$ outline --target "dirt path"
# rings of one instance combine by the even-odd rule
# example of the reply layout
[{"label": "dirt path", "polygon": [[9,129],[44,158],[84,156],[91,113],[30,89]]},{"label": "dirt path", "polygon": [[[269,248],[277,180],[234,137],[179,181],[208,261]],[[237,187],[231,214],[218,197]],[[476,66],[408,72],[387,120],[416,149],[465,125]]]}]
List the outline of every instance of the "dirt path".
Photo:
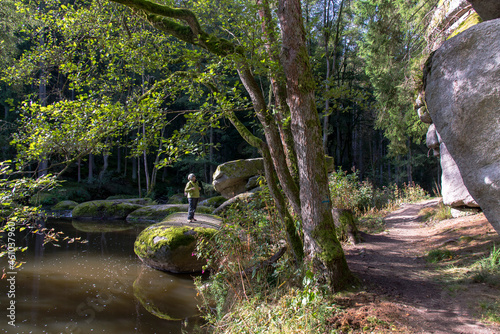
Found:
[{"label": "dirt path", "polygon": [[[417,218],[420,210],[425,207],[438,205],[438,200],[434,199],[414,204],[406,204],[385,218],[387,229],[383,233],[373,235],[363,234],[364,243],[346,247],[346,255],[350,268],[362,281],[370,295],[365,303],[366,308],[380,308],[376,314],[390,314],[388,318],[407,329],[409,333],[432,333],[436,334],[461,333],[487,334],[500,333],[500,329],[495,326],[483,324],[475,318],[468,304],[467,299],[462,299],[462,293],[451,294],[449,289],[433,280],[431,271],[423,256],[427,250],[423,247],[429,246],[429,240],[433,238],[438,242],[446,242],[446,236],[432,228],[428,228]],[[472,291],[468,291],[469,298]]]}]

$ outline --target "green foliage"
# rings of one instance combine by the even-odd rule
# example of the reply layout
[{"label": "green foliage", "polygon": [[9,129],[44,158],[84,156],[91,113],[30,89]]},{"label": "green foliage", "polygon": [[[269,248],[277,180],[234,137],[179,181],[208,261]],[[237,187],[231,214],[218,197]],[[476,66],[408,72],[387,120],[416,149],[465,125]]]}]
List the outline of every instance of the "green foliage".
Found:
[{"label": "green foliage", "polygon": [[306,289],[302,290],[293,288],[284,291],[279,295],[275,295],[273,299],[269,299],[265,301],[258,298],[251,298],[242,301],[229,313],[225,316],[223,320],[213,325],[212,328],[214,333],[317,333],[327,333],[327,320],[336,312],[340,312],[340,307],[334,304],[326,297],[320,293]]},{"label": "green foliage", "polygon": [[[293,267],[287,254],[280,258],[277,262],[259,269],[261,262],[269,258],[279,250],[282,240],[286,239],[284,232],[277,223],[275,209],[269,205],[263,210],[255,209],[262,204],[251,202],[247,205],[235,205],[226,211],[223,223],[218,233],[213,238],[200,240],[197,247],[197,256],[208,259],[204,270],[210,270],[210,285],[200,284],[199,288],[202,296],[204,317],[210,322],[214,323],[222,319],[225,313],[231,307],[231,303],[251,298],[264,298],[270,291],[271,287],[277,287],[293,275]],[[268,198],[263,201],[269,202]]]},{"label": "green foliage", "polygon": [[496,245],[494,245],[489,255],[480,260],[474,264],[472,272],[472,281],[482,283],[487,283],[495,286],[500,287],[500,248],[496,249]]},{"label": "green foliage", "polygon": [[426,126],[418,120],[417,114],[413,108],[413,104],[415,91],[420,83],[413,73],[419,71],[418,64],[414,59],[418,59],[425,46],[423,32],[426,26],[426,16],[433,4],[432,1],[418,1],[410,2],[402,0],[368,0],[356,2],[357,23],[366,29],[361,46],[361,54],[365,62],[365,71],[374,89],[377,102],[377,126],[384,131],[384,136],[390,140],[389,149],[390,153],[394,155],[407,153],[410,140],[419,143],[425,134]]},{"label": "green foliage", "polygon": [[41,208],[28,205],[31,197],[41,191],[45,191],[54,188],[57,184],[54,177],[50,175],[44,176],[37,179],[25,178],[15,178],[13,173],[12,162],[3,160],[0,164],[0,200],[1,205],[0,210],[0,223],[2,226],[0,230],[1,235],[0,242],[0,257],[7,256],[9,269],[13,270],[23,264],[17,260],[16,252],[25,251],[27,247],[21,247],[16,243],[24,233],[32,233],[44,236],[44,243],[52,243],[57,246],[61,238],[70,242],[81,241],[80,238],[70,238],[53,229],[48,229],[44,227]]},{"label": "green foliage", "polygon": [[32,161],[47,159],[52,156],[64,158],[64,162],[73,161],[91,153],[98,154],[109,150],[109,144],[106,144],[106,139],[120,136],[122,129],[129,119],[122,106],[118,104],[113,104],[108,100],[98,102],[91,98],[82,97],[77,101],[62,101],[45,107],[35,103],[25,104],[22,107],[20,123],[22,124],[18,132],[13,135],[13,142],[19,153],[19,168]]},{"label": "green foliage", "polygon": [[405,202],[413,202],[427,198],[426,192],[419,186],[415,184],[404,184],[403,187],[399,187],[395,184],[389,187],[384,187],[381,189],[376,188],[370,181],[359,181],[358,170],[350,174],[339,169],[335,172],[331,173],[329,177],[329,184],[332,201],[333,206],[342,209],[347,209],[360,214],[373,210],[391,209]]},{"label": "green foliage", "polygon": [[487,320],[488,321],[500,324],[500,302],[483,301],[479,303],[479,304],[482,310],[483,316],[483,318]]},{"label": "green foliage", "polygon": [[428,252],[426,259],[428,262],[432,263],[436,263],[448,260],[451,260],[453,257],[453,253],[449,250],[436,249]]},{"label": "green foliage", "polygon": [[452,218],[451,211],[451,207],[443,204],[441,201],[437,207],[438,208],[432,207],[422,209],[419,213],[419,215],[423,221],[428,221],[432,222],[435,221],[439,221]]},{"label": "green foliage", "polygon": [[3,69],[11,64],[19,52],[19,46],[23,38],[18,34],[22,29],[22,25],[30,23],[30,18],[24,13],[18,10],[16,1],[10,0],[2,0],[0,8],[0,53],[3,57],[0,57],[0,69]]}]

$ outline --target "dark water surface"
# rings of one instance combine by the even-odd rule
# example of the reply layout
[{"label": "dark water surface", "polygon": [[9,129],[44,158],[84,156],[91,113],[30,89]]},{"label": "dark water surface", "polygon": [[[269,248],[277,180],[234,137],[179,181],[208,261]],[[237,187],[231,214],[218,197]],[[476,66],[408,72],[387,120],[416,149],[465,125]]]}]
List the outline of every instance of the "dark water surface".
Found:
[{"label": "dark water surface", "polygon": [[[6,278],[15,277],[15,297],[8,298],[8,292],[12,289],[5,278],[1,281],[3,291],[0,297],[0,328],[2,333],[161,333],[189,333],[202,321],[197,317],[196,294],[192,278],[188,275],[173,275],[152,269],[142,264],[133,251],[133,246],[136,236],[144,227],[132,227],[123,222],[102,223],[59,221],[51,221],[46,224],[71,237],[80,237],[89,241],[85,244],[60,242],[61,248],[48,244],[44,246],[42,236],[18,239],[18,246],[30,246],[26,253],[16,253],[17,257],[27,263]],[[9,325],[8,308],[13,299],[15,303],[15,327]],[[2,257],[2,266],[6,265],[7,260]]]}]

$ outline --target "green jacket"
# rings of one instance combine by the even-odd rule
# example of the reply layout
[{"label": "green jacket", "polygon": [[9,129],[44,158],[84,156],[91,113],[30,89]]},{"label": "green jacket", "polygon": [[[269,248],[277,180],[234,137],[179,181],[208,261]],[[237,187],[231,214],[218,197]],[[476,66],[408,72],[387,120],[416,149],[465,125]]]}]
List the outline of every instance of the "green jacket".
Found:
[{"label": "green jacket", "polygon": [[[201,189],[197,181],[193,182],[194,181],[189,181],[186,185],[184,190],[187,195],[188,198],[199,198],[200,196],[200,189]],[[187,190],[191,188],[194,188],[190,190]]]}]

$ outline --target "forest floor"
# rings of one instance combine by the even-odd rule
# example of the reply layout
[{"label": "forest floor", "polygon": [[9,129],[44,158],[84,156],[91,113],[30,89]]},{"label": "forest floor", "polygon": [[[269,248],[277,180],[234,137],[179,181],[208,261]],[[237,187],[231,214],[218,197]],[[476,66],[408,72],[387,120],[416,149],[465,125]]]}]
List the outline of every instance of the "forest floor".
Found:
[{"label": "forest floor", "polygon": [[[346,294],[338,298],[337,302],[344,307],[344,312],[328,321],[343,333],[363,332],[374,333],[431,333],[435,334],[462,333],[484,334],[500,333],[500,324],[488,321],[488,310],[496,314],[495,319],[500,319],[500,284],[476,283],[472,278],[474,267],[470,265],[488,256],[494,245],[500,245],[500,237],[482,214],[433,222],[425,222],[419,214],[423,208],[436,207],[441,199],[433,199],[417,203],[404,205],[384,218],[385,230],[379,233],[362,233],[363,242],[345,247],[346,256],[350,269],[361,281],[364,291]],[[445,258],[435,263],[428,262],[429,252],[434,250],[438,254],[446,254]]]}]

